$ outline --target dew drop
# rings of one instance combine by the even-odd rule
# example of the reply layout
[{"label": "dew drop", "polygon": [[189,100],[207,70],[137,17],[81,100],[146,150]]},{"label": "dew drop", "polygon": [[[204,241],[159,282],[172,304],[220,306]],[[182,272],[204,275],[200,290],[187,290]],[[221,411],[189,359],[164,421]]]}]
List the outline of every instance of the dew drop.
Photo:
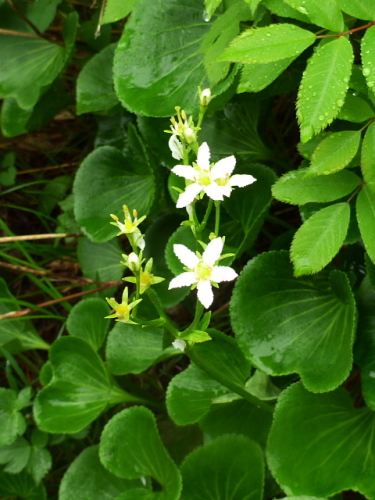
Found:
[{"label": "dew drop", "polygon": [[203,13],[203,20],[204,22],[208,22],[210,21],[210,17],[206,9]]},{"label": "dew drop", "polygon": [[345,102],[341,99],[338,99],[336,102],[336,103],[338,107],[342,107],[344,103]]},{"label": "dew drop", "polygon": [[317,118],[321,121],[325,120],[324,119],[324,116],[322,115],[321,115]]},{"label": "dew drop", "polygon": [[363,68],[363,74],[364,76],[368,76],[371,72],[370,68]]}]

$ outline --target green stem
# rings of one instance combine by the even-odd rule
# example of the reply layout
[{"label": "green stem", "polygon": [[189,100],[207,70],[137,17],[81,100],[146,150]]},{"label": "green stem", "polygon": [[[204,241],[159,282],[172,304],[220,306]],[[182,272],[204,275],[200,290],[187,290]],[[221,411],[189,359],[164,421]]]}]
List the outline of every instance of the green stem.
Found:
[{"label": "green stem", "polygon": [[165,312],[159,298],[155,292],[152,288],[149,288],[146,292],[153,304],[159,314],[160,317],[165,320],[165,326],[174,337],[178,338],[179,336],[179,331],[175,328],[170,319]]},{"label": "green stem", "polygon": [[202,222],[197,229],[197,231],[201,232],[206,226],[213,206],[213,201],[210,197],[208,205],[204,218]]},{"label": "green stem", "polygon": [[193,321],[189,327],[183,332],[182,331],[181,336],[184,336],[195,329],[197,326],[204,312],[204,307],[198,299],[196,303],[195,313]]},{"label": "green stem", "polygon": [[215,201],[215,231],[214,231],[217,238],[219,236],[220,218],[220,201]]}]

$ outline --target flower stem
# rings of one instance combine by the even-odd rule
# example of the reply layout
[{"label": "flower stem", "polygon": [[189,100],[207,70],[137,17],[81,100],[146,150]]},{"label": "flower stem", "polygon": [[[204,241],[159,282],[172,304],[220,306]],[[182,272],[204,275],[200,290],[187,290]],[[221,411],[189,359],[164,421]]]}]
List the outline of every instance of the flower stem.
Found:
[{"label": "flower stem", "polygon": [[197,229],[200,232],[205,228],[209,217],[213,206],[213,201],[210,197],[208,205],[204,218],[202,222]]},{"label": "flower stem", "polygon": [[214,231],[217,238],[219,236],[220,218],[220,201],[215,201],[215,231]]},{"label": "flower stem", "polygon": [[152,288],[149,288],[146,292],[160,316],[165,322],[165,326],[172,335],[177,338],[179,337],[179,332],[172,323],[170,319],[165,312],[159,298],[155,292]]}]

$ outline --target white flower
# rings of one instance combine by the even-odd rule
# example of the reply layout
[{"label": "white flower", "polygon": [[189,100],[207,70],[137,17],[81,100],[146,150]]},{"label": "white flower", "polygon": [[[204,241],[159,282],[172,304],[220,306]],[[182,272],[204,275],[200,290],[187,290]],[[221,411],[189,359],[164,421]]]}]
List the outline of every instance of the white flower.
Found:
[{"label": "white flower", "polygon": [[215,265],[219,259],[222,251],[224,242],[222,238],[216,238],[207,245],[201,259],[185,246],[181,244],[176,244],[173,246],[174,252],[181,262],[188,268],[188,272],[185,272],[172,279],[169,285],[169,289],[192,285],[197,283],[198,299],[205,308],[209,308],[213,301],[213,293],[211,283],[219,283],[225,281],[230,281],[236,278],[237,274],[232,268],[225,266],[219,266]]},{"label": "white flower", "polygon": [[172,157],[177,160],[179,160],[183,159],[183,146],[182,144],[175,133],[173,133],[173,134],[170,138],[168,144],[170,149],[172,153]]},{"label": "white flower", "polygon": [[193,202],[196,197],[203,191],[213,200],[222,201],[224,196],[229,197],[234,186],[243,187],[252,183],[257,180],[253,176],[249,175],[237,175],[231,176],[236,164],[236,160],[233,155],[219,160],[216,164],[210,165],[210,151],[207,143],[203,143],[199,148],[197,157],[197,161],[194,166],[186,165],[177,165],[172,170],[175,174],[186,179],[191,182],[180,195],[177,202],[177,208],[182,208]]},{"label": "white flower", "polygon": [[202,91],[201,91],[199,95],[199,99],[201,106],[208,106],[210,102],[212,99],[211,90],[208,88],[207,88]]},{"label": "white flower", "polygon": [[184,340],[180,339],[177,339],[173,341],[172,344],[174,348],[179,350],[184,351],[186,347],[186,342]]}]

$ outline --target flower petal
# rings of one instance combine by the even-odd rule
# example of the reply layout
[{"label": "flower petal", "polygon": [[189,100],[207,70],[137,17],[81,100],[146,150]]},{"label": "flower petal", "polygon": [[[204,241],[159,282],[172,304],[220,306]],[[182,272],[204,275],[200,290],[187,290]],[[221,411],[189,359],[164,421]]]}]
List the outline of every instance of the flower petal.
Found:
[{"label": "flower petal", "polygon": [[184,351],[186,347],[186,342],[182,339],[175,339],[172,343],[172,344],[174,348],[179,350]]},{"label": "flower petal", "polygon": [[215,266],[212,271],[211,278],[211,280],[217,283],[219,283],[225,281],[231,281],[235,279],[238,275],[232,268],[225,266]]},{"label": "flower petal", "polygon": [[210,242],[207,246],[203,253],[202,258],[203,262],[209,265],[209,266],[213,266],[215,263],[220,257],[223,247],[223,239],[219,237],[212,240]]},{"label": "flower petal", "polygon": [[202,169],[208,171],[210,170],[210,150],[206,142],[205,142],[199,147],[197,157],[197,165]]},{"label": "flower petal", "polygon": [[[175,133],[170,137],[168,144],[170,149],[172,153],[172,157],[177,160],[179,160],[183,159],[183,148],[182,144],[177,137]],[[171,131],[174,131],[173,127]]]},{"label": "flower petal", "polygon": [[173,173],[179,176],[189,180],[194,181],[196,177],[197,172],[194,168],[188,165],[178,165],[174,167],[173,166],[172,171]]},{"label": "flower petal", "polygon": [[231,187],[235,186],[240,187],[244,187],[251,184],[257,180],[253,176],[244,174],[237,174],[233,176],[229,179],[229,184]]},{"label": "flower petal", "polygon": [[195,275],[195,273],[191,272],[185,272],[172,279],[169,285],[168,289],[190,286],[197,281]]},{"label": "flower petal", "polygon": [[220,160],[212,167],[211,172],[211,177],[215,180],[219,178],[223,178],[232,173],[235,167],[236,163],[235,155],[234,157],[232,154],[232,156],[224,158]]},{"label": "flower petal", "polygon": [[224,192],[223,188],[225,187],[223,186],[219,186],[214,182],[212,182],[212,183],[208,185],[203,187],[204,192],[212,199],[218,201],[223,201]]},{"label": "flower petal", "polygon": [[180,244],[174,244],[173,246],[173,250],[175,254],[184,265],[190,269],[194,269],[197,265],[199,261],[199,259],[195,254],[194,252],[193,252],[184,245]]},{"label": "flower petal", "polygon": [[198,282],[197,291],[198,299],[202,304],[205,308],[209,308],[211,305],[213,301],[213,293],[211,285],[209,281]]},{"label": "flower petal", "polygon": [[187,187],[183,193],[181,193],[177,201],[176,207],[179,208],[183,208],[192,203],[197,195],[202,191],[202,187],[195,183],[188,186]]}]

